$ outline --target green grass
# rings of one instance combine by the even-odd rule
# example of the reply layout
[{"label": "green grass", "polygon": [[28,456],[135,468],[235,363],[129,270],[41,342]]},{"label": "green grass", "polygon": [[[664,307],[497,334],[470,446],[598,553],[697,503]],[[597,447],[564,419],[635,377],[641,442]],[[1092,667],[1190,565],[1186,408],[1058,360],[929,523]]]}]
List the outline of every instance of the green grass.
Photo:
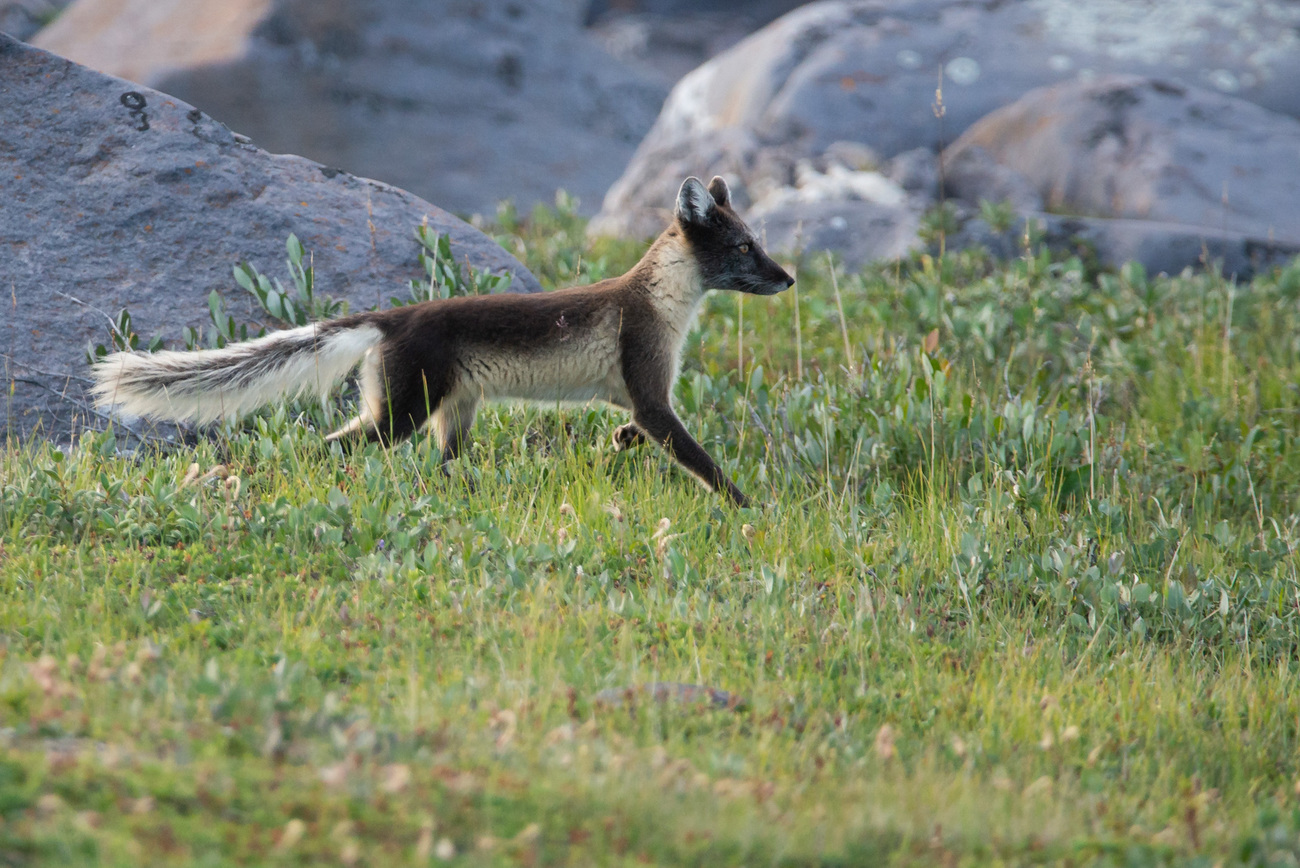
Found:
[{"label": "green grass", "polygon": [[[1300,446],[1300,264],[1240,287],[1211,275],[1094,274],[1081,263],[1031,255],[1002,267],[966,254],[845,274],[814,260],[799,268],[799,291],[768,299],[713,295],[690,344],[677,402],[688,425],[763,508],[733,511],[652,448],[616,455],[608,444],[619,414],[599,408],[488,411],[475,427],[476,447],[444,477],[427,440],[384,451],[325,445],[319,407],[279,408],[193,448],[121,454],[111,433],[88,437],[66,454],[39,443],[0,452],[0,864],[123,865],[510,865],[1295,864],[1300,840]],[[551,287],[618,273],[637,257],[638,246],[584,240],[580,221],[565,211],[500,215],[500,237]],[[659,680],[729,690],[740,707],[600,698]]]}]

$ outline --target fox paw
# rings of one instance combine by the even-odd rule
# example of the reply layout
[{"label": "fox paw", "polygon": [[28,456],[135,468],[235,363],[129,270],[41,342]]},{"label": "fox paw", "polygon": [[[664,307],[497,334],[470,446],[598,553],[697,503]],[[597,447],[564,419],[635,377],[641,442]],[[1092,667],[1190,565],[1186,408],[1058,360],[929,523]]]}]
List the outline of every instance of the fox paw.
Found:
[{"label": "fox paw", "polygon": [[613,434],[613,441],[616,451],[621,451],[632,448],[645,442],[647,438],[643,432],[633,422],[617,427]]}]

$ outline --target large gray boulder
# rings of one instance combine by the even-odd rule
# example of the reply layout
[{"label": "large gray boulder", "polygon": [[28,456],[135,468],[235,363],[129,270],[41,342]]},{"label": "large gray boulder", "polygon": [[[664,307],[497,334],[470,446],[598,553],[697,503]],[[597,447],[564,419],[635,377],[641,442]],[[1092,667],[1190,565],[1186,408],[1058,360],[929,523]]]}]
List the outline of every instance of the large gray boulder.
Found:
[{"label": "large gray boulder", "polygon": [[134,0],[76,0],[34,43],[85,65],[162,90],[196,106],[273,152],[298,154],[402,187],[458,213],[492,213],[500,199],[513,199],[526,210],[536,202],[553,203],[557,187],[566,189],[593,210],[651,124],[669,87],[656,74],[612,56],[583,26],[584,4],[581,0]]},{"label": "large gray boulder", "polygon": [[[670,206],[671,179],[687,169],[694,174],[725,173],[736,187],[796,187],[800,161],[824,161],[827,151],[846,141],[874,149],[887,173],[891,157],[923,147],[936,151],[980,118],[1044,84],[1087,79],[1106,73],[1134,73],[1229,94],[1280,113],[1300,117],[1300,5],[1257,0],[1181,0],[1177,2],[1078,2],[1074,0],[830,0],[796,9],[690,73],[675,86],[656,122],[621,177],[610,187],[592,232],[641,236],[658,221],[651,216]],[[943,111],[937,118],[936,93],[941,68]]]},{"label": "large gray boulder", "polygon": [[168,95],[88,69],[0,34],[0,265],[4,299],[0,325],[0,431],[23,436],[38,427],[49,436],[66,437],[74,421],[83,426],[100,424],[85,398],[87,343],[108,341],[108,318],[124,306],[132,313],[135,329],[146,338],[156,331],[175,340],[183,327],[204,325],[209,291],[222,291],[232,315],[245,322],[262,320],[250,296],[234,284],[231,266],[246,260],[266,274],[286,279],[284,241],[293,232],[313,254],[318,291],[349,300],[355,311],[407,294],[407,281],[423,276],[413,232],[421,222],[450,237],[455,257],[477,267],[514,275],[513,288],[527,291],[541,288],[529,272],[488,237],[444,211],[398,188],[350,175],[298,157],[269,155],[190,105]]},{"label": "large gray boulder", "polygon": [[968,200],[997,199],[1000,183],[990,184],[986,167],[990,157],[1003,175],[1001,181],[1023,179],[1050,212],[1174,223],[1300,244],[1300,121],[1223,94],[1135,76],[1115,76],[1039,89],[975,122],[943,155],[949,192]]},{"label": "large gray boulder", "polygon": [[[1105,265],[1116,265],[1133,258],[1153,273],[1216,261],[1225,273],[1245,279],[1258,270],[1296,256],[1300,244],[1300,121],[1223,94],[1135,76],[1114,76],[1038,89],[976,122],[942,155],[947,193],[967,203],[1010,201],[1017,212],[1042,226],[1044,243],[1067,250],[1085,242]],[[975,242],[1001,253],[1014,247],[1016,233],[1000,236],[975,220],[951,240],[958,246]]]}]

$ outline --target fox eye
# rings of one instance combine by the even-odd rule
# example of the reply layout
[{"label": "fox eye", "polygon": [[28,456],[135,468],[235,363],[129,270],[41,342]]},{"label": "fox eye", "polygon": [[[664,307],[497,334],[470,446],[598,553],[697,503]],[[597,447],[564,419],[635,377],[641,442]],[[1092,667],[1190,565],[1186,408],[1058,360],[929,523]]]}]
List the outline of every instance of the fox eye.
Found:
[{"label": "fox eye", "polygon": [[743,243],[738,246],[739,251],[743,254],[747,254],[750,250],[750,245],[747,243]]}]

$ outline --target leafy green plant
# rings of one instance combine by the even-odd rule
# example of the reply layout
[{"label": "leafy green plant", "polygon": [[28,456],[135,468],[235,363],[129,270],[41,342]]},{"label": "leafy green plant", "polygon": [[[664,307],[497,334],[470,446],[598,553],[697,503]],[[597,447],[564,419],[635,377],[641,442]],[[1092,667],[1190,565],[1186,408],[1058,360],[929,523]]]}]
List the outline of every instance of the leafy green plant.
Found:
[{"label": "leafy green plant", "polygon": [[[253,297],[261,309],[272,318],[278,327],[297,327],[346,313],[347,301],[317,294],[314,285],[314,270],[309,261],[304,265],[305,251],[296,235],[290,233],[286,242],[287,262],[293,290],[286,289],[279,279],[272,279],[259,272],[249,263],[240,263],[232,268],[236,283]],[[183,331],[186,349],[195,349],[204,346],[218,347],[266,334],[266,326],[239,323],[227,312],[221,295],[214,289],[207,298],[212,331],[187,327]]]},{"label": "leafy green plant", "polygon": [[419,262],[426,274],[425,281],[411,280],[410,285],[410,297],[406,300],[391,297],[390,302],[394,307],[457,296],[484,294],[507,290],[512,279],[509,273],[496,274],[483,270],[473,269],[466,263],[457,262],[452,254],[449,236],[437,234],[426,225],[417,226],[415,236],[420,245]]},{"label": "leafy green plant", "polygon": [[293,295],[285,289],[278,279],[272,280],[257,272],[250,263],[241,263],[232,270],[237,284],[253,295],[260,307],[279,322],[290,327],[305,325],[314,321],[336,317],[346,311],[346,303],[326,296],[317,296],[314,286],[314,268],[309,264],[303,265],[304,249],[295,235],[290,234],[286,242],[287,262],[294,289]]},{"label": "leafy green plant", "polygon": [[[229,343],[243,341],[249,338],[249,324],[237,324],[232,316],[226,312],[223,299],[216,290],[212,290],[208,297],[208,307],[212,330],[206,333],[208,347],[224,347]],[[201,327],[197,329],[186,326],[182,332],[187,350],[194,350],[203,347],[205,333]],[[253,337],[266,333],[265,329],[254,330]]]},{"label": "leafy green plant", "polygon": [[[116,317],[110,324],[110,345],[90,343],[86,349],[87,362],[93,364],[114,351],[134,351],[142,348],[139,335],[134,331],[129,311],[125,307],[118,312]],[[143,348],[151,353],[162,347],[163,341],[160,334],[154,334]]]},{"label": "leafy green plant", "polygon": [[918,237],[928,245],[938,246],[942,240],[958,231],[961,227],[956,207],[950,202],[945,201],[927,210],[921,219],[918,229]]},{"label": "leafy green plant", "polygon": [[[286,242],[287,262],[293,286],[292,291],[286,289],[278,279],[271,279],[260,273],[250,263],[242,263],[232,268],[236,283],[252,295],[259,307],[283,327],[295,327],[347,313],[347,301],[316,294],[314,283],[314,270],[310,264],[304,264],[305,251],[297,237],[291,233]],[[265,326],[238,323],[226,309],[224,300],[218,291],[214,290],[208,295],[208,307],[211,329],[184,327],[182,334],[187,350],[205,346],[218,347],[266,334]],[[110,326],[111,347],[115,350],[145,350],[152,352],[163,348],[163,337],[157,333],[143,346],[133,329],[129,312],[123,308]],[[87,347],[87,361],[93,364],[113,350],[102,344]],[[470,280],[482,280],[471,272]]]},{"label": "leafy green plant", "polygon": [[981,199],[979,203],[979,215],[988,225],[993,232],[1000,234],[1008,232],[1014,223],[1016,215],[1014,207],[1008,200],[995,203],[988,200]]}]

